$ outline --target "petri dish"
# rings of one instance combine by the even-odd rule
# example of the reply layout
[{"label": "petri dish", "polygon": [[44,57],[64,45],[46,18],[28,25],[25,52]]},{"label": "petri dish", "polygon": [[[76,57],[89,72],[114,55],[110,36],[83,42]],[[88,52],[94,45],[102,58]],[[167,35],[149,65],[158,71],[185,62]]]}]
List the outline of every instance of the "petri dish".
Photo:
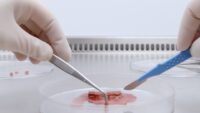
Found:
[{"label": "petri dish", "polygon": [[[28,61],[17,61],[13,60],[13,61],[8,60],[6,61],[0,61],[0,101],[1,99],[0,106],[0,112],[3,113],[35,113],[39,111],[39,105],[40,103],[38,90],[41,85],[47,82],[51,81],[51,73],[54,67],[50,63],[46,62],[43,62],[39,64],[35,65],[31,63]],[[12,75],[9,74],[12,73]],[[27,101],[30,100],[32,101]]]},{"label": "petri dish", "polygon": [[[187,60],[187,61],[174,67],[167,71],[161,74],[163,75],[166,76],[164,75],[171,77],[190,77],[199,76],[200,70],[200,65],[196,64],[193,63],[197,61],[192,59],[191,60]],[[145,72],[159,64],[163,62],[164,61],[166,60],[163,59],[145,59],[147,60],[137,61],[131,62],[131,63],[130,67],[132,71]]]},{"label": "petri dish", "polygon": [[[137,89],[129,91],[126,91],[121,88],[102,88],[106,91],[111,91],[115,90],[119,91],[136,96],[136,100],[134,102],[126,104],[127,105],[109,105],[105,107],[105,105],[98,105],[90,103],[86,101],[82,104],[78,103],[74,103],[74,101],[82,95],[85,94],[94,89],[88,88],[84,88],[80,89],[70,90],[59,92],[48,97],[41,105],[40,112],[43,113],[67,113],[71,112],[76,113],[87,113],[91,112],[100,113],[147,113],[151,112],[156,113],[173,113],[174,111],[174,91],[172,87],[168,84],[157,78],[156,78],[149,80],[137,88]],[[62,87],[59,88],[62,89]]]},{"label": "petri dish", "polygon": [[[164,79],[174,87],[176,96],[175,97],[175,107],[176,105],[175,112],[178,113],[185,113],[189,112],[196,113],[200,112],[200,109],[198,109],[198,105],[200,105],[200,96],[199,98],[200,93],[196,91],[200,90],[200,81],[199,83],[200,78],[199,74],[200,70],[200,64],[198,59],[190,59],[171,69],[164,73],[160,76],[156,76]],[[138,75],[140,75],[159,63],[163,62],[165,60],[163,59],[146,59],[144,60],[131,62],[131,70],[134,72],[138,72]],[[188,97],[190,98],[185,98]]]},{"label": "petri dish", "polygon": [[20,78],[24,78],[36,76],[41,75],[45,73],[48,73],[52,71],[54,66],[51,64],[47,62],[41,62],[41,63],[36,65],[31,63],[30,61],[0,61],[0,70],[1,68],[0,75],[0,79],[7,79]]}]

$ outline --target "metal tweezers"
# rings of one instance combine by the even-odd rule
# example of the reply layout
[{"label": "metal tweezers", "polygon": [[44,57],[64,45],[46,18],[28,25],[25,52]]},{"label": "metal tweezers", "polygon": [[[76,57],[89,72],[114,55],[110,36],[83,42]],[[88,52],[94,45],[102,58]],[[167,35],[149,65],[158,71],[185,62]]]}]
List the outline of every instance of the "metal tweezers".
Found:
[{"label": "metal tweezers", "polygon": [[105,100],[105,104],[108,104],[108,98],[105,92],[101,89],[95,84],[86,77],[71,65],[59,57],[54,54],[50,60],[51,63],[55,65],[55,66],[59,68],[65,72],[71,75],[77,79],[78,79],[83,82],[91,86],[97,90],[102,93]]}]

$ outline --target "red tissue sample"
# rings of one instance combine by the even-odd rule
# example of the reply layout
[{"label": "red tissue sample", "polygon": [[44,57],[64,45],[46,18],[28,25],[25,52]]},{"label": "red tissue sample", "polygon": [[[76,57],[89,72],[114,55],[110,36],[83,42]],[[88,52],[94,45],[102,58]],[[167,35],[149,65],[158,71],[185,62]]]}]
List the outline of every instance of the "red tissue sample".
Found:
[{"label": "red tissue sample", "polygon": [[9,73],[10,77],[13,77],[14,74],[11,72]]},{"label": "red tissue sample", "polygon": [[[15,72],[10,72],[9,75],[11,77],[15,77],[13,76],[19,75],[19,71],[13,71]],[[31,72],[27,70],[25,71],[24,72],[25,75],[29,75],[30,73]]]},{"label": "red tissue sample", "polygon": [[27,69],[25,72],[25,75],[29,75],[29,71]]},{"label": "red tissue sample", "polygon": [[[131,94],[126,93],[119,91],[109,91],[106,93],[108,97],[108,105],[125,105],[129,103],[134,102],[136,100],[136,96],[135,96]],[[99,105],[101,105],[105,104],[105,101],[103,96],[102,93],[95,91],[90,91],[86,94],[84,94],[77,98],[73,101],[73,105],[77,105],[81,106],[84,102],[87,102]]]},{"label": "red tissue sample", "polygon": [[[120,91],[110,91],[106,93],[108,98],[108,104],[111,105],[117,105],[115,104],[126,105],[127,103],[134,102],[136,99],[136,97],[130,94],[123,93]],[[105,104],[105,100],[103,95],[102,94],[102,93],[94,91],[90,91],[88,94],[88,102],[96,104]]]},{"label": "red tissue sample", "polygon": [[15,74],[19,74],[19,72],[17,71],[15,71]]}]

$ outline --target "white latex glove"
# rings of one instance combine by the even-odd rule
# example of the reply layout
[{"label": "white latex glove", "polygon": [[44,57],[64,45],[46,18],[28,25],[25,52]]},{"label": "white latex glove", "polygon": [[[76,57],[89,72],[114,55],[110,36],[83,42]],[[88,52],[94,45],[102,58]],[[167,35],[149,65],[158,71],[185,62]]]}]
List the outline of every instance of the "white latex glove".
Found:
[{"label": "white latex glove", "polygon": [[191,0],[190,4],[188,6],[185,11],[179,33],[177,46],[178,48],[178,50],[184,50],[190,47],[191,47],[191,50],[190,50],[193,57],[200,58],[200,0]]},{"label": "white latex glove", "polygon": [[69,60],[71,54],[71,50],[65,37],[65,36],[58,23],[54,16],[37,0],[0,0],[0,49],[5,50],[9,50],[14,52],[16,56],[19,60],[23,60],[27,58],[28,56],[33,63],[39,63],[37,62],[42,61],[49,60],[52,56],[53,52],[62,58],[67,61]]}]

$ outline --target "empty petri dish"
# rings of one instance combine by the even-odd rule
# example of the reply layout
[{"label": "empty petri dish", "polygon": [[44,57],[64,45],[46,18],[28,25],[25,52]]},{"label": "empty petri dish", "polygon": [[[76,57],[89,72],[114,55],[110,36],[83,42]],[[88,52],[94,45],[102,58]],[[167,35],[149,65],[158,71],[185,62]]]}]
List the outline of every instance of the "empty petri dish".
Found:
[{"label": "empty petri dish", "polygon": [[[88,102],[86,98],[89,91],[93,91],[95,89],[87,88],[64,91],[56,94],[47,98],[42,104],[40,110],[41,113],[67,113],[71,112],[76,113],[88,113],[92,112],[99,113],[150,113],[148,112],[157,113],[173,113],[174,111],[174,92],[172,87],[166,83],[159,79],[151,79],[146,82],[134,90],[128,91],[121,88],[102,88],[106,91],[119,91],[125,94],[130,94],[137,98],[133,101],[126,104],[120,104],[108,105],[106,106],[102,104],[96,104]],[[86,95],[86,97],[81,98],[83,97],[81,96]]]},{"label": "empty petri dish", "polygon": [[[183,63],[178,65],[163,73],[161,74],[164,75],[172,77],[191,77],[198,76],[200,71],[200,65],[193,63],[196,61],[192,59],[190,60],[185,61],[187,62],[183,62]],[[160,59],[145,59],[147,60],[137,61],[131,62],[131,67],[130,65],[131,70],[135,71],[144,72],[145,72],[152,68],[166,60]]]},{"label": "empty petri dish", "polygon": [[47,62],[42,62],[39,64],[35,65],[28,61],[20,61],[12,60],[14,61],[9,60],[6,61],[0,61],[0,101],[1,99],[0,106],[0,112],[3,113],[34,113],[39,112],[39,103],[40,103],[38,91],[39,87],[43,84],[50,81],[52,76],[51,72],[53,69],[53,65]]},{"label": "empty petri dish", "polygon": [[9,79],[18,78],[24,78],[36,76],[46,73],[51,72],[53,69],[53,65],[47,62],[41,62],[41,63],[36,65],[31,63],[32,62],[26,61],[0,61],[0,70],[1,68],[0,75],[0,79],[7,78],[7,79],[11,78]]}]

